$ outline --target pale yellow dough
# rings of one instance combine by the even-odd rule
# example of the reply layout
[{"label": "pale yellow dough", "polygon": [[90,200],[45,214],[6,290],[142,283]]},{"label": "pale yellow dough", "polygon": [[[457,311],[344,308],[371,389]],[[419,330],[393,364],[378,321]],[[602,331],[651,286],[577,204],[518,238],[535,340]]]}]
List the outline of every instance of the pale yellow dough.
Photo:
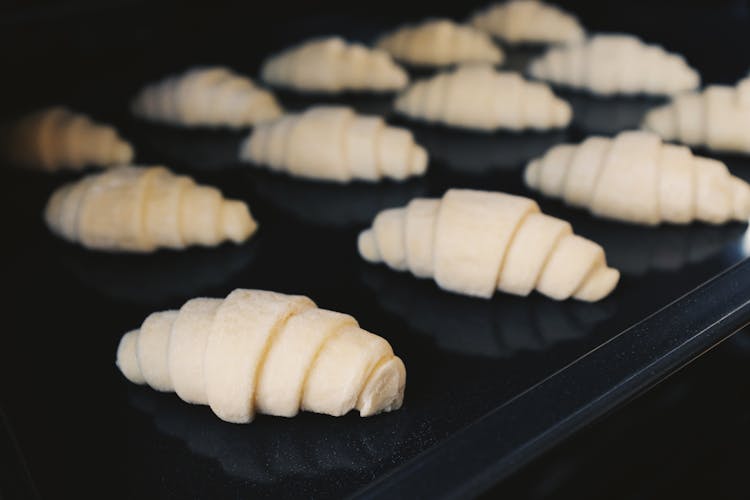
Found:
[{"label": "pale yellow dough", "polygon": [[162,247],[180,249],[193,245],[215,246],[228,239],[238,244],[248,238],[257,230],[257,225],[244,202],[224,198],[216,188],[196,184],[190,177],[177,175],[162,167],[143,168],[131,166],[122,166],[97,174],[93,174],[59,188],[51,195],[45,210],[45,219],[50,229],[60,237],[92,249],[115,251],[150,252]]},{"label": "pale yellow dough", "polygon": [[240,128],[250,126],[279,116],[283,112],[272,93],[259,87],[249,78],[237,74],[227,68],[219,67],[198,67],[166,78],[143,88],[131,103],[131,109],[134,115],[149,120],[187,127],[199,126]]},{"label": "pale yellow dough", "polygon": [[208,404],[218,417],[228,422],[247,423],[258,413],[292,417],[302,410],[341,416],[356,408],[363,417],[394,410],[402,406],[406,377],[405,367],[385,339],[361,329],[351,316],[318,308],[309,298],[258,290],[237,289],[225,299],[192,299],[178,311],[165,311],[150,315],[140,328],[124,335],[118,345],[116,364],[129,381],[139,384],[147,384],[160,391],[174,391],[188,403]]},{"label": "pale yellow dough", "polygon": [[619,272],[607,266],[603,249],[595,243],[574,234],[568,222],[542,214],[534,200],[504,193],[451,188],[441,199],[414,199],[406,207],[387,209],[376,217],[373,226],[360,234],[358,242],[359,253],[366,260],[374,263],[383,262],[395,270],[409,270],[417,277],[433,277],[441,288],[466,295],[489,298],[495,290],[525,296],[535,289],[541,293],[557,300],[572,298],[591,302],[600,300],[610,294],[619,280]]},{"label": "pale yellow dough", "polygon": [[417,66],[446,66],[467,63],[481,63],[500,64],[504,58],[504,52],[494,44],[490,36],[471,26],[458,24],[448,19],[429,19],[418,24],[403,26],[391,33],[383,35],[376,43],[377,47],[388,52],[396,59]]},{"label": "pale yellow dough", "polygon": [[585,36],[585,32],[576,17],[566,12],[555,5],[536,0],[511,0],[491,5],[471,17],[471,24],[477,28],[511,43],[537,43],[566,44],[581,41]]},{"label": "pale yellow dough", "polygon": [[261,70],[262,77],[265,82],[274,86],[291,88],[300,91],[334,93],[349,91],[361,91],[384,92],[399,90],[408,84],[408,75],[400,66],[395,63],[387,52],[377,49],[372,49],[357,43],[349,43],[339,37],[330,37],[309,40],[273,56],[265,61]]},{"label": "pale yellow dough", "polygon": [[750,154],[750,78],[745,78],[734,86],[720,85],[710,85],[700,92],[694,92],[677,95],[670,103],[652,110],[647,113],[642,124],[642,128],[658,133],[664,140],[681,142],[691,146],[705,146],[716,151],[734,152]]},{"label": "pale yellow dough", "polygon": [[407,116],[429,122],[435,122],[454,127],[491,131],[499,129],[519,130],[530,129],[542,130],[567,127],[572,117],[572,110],[568,103],[554,94],[546,84],[526,81],[517,73],[496,71],[491,66],[479,64],[463,66],[414,83],[397,98],[395,105],[397,111]]},{"label": "pale yellow dough", "polygon": [[594,215],[644,225],[657,225],[661,223],[686,224],[695,220],[712,224],[723,224],[733,220],[747,221],[750,216],[750,185],[730,173],[725,165],[717,160],[694,156],[687,147],[663,143],[657,134],[644,131],[626,131],[613,138],[591,137],[578,145],[559,145],[552,148],[541,158],[533,160],[527,165],[524,175],[526,185],[548,196],[562,199],[570,205],[589,209]]},{"label": "pale yellow dough", "polygon": [[54,107],[41,110],[25,116],[12,124],[3,138],[2,151],[11,163],[27,168],[52,172],[66,169],[71,170],[80,170],[88,166],[105,167],[126,164],[132,161],[134,154],[132,146],[122,138],[112,126],[96,123],[87,116],[62,107]]},{"label": "pale yellow dough", "polygon": [[340,106],[315,106],[300,114],[286,114],[277,120],[257,126],[240,147],[239,155],[242,159],[299,177],[340,182],[349,182],[353,180],[375,181],[387,178],[402,180],[412,176],[423,175],[426,170],[428,159],[426,151],[415,142],[411,132],[403,128],[390,126],[380,117],[356,114],[352,108]]},{"label": "pale yellow dough", "polygon": [[627,35],[602,34],[565,46],[550,49],[543,55],[532,61],[529,67],[529,74],[537,79],[601,95],[633,95],[637,94],[660,95],[671,95],[697,88],[700,84],[700,75],[690,67],[682,56],[668,52],[656,45],[646,44],[635,36]]}]

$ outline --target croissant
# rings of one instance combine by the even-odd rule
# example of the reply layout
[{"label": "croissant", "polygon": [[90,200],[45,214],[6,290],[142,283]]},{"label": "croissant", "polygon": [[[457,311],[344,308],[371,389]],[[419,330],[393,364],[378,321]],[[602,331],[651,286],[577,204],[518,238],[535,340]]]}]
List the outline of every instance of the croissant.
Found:
[{"label": "croissant", "polygon": [[531,161],[525,169],[524,179],[527,186],[549,196],[561,198],[571,205],[588,208],[595,215],[639,224],[654,225],[664,222],[683,224],[696,220],[713,224],[723,224],[733,219],[744,221],[750,216],[750,185],[729,173],[727,167],[719,161],[693,155],[687,147],[662,143],[657,134],[641,131],[620,132],[615,138],[591,137],[579,145],[559,145],[550,149],[543,158]]},{"label": "croissant", "polygon": [[216,245],[227,238],[237,243],[244,241],[254,233],[257,227],[244,202],[224,199],[220,191],[213,187],[198,185],[189,177],[176,175],[162,167],[140,168],[123,165],[98,174],[89,175],[78,181],[64,185],[52,193],[45,210],[46,223],[54,233],[70,242],[77,242],[88,248],[113,251],[152,252],[159,247],[179,249],[195,244],[209,246]]},{"label": "croissant", "polygon": [[316,106],[300,114],[287,114],[278,120],[258,126],[240,147],[240,158],[300,177],[348,182],[354,179],[373,181],[386,177],[401,180],[411,176],[424,174],[428,160],[426,151],[415,143],[412,134],[406,129],[388,126],[381,117],[356,114],[351,108],[338,106]]},{"label": "croissant", "polygon": [[494,4],[475,14],[470,21],[474,27],[511,43],[542,43],[565,44],[584,40],[585,32],[576,17],[566,12],[557,6],[536,0],[512,0],[502,3]]},{"label": "croissant", "polygon": [[119,343],[116,364],[127,379],[138,384],[147,384],[158,391],[175,391],[180,398],[189,403],[207,404],[220,419],[235,423],[251,422],[255,413],[292,417],[302,410],[341,416],[355,408],[364,416],[395,410],[402,405],[406,374],[403,363],[393,352],[387,341],[360,328],[352,316],[318,308],[310,298],[258,290],[236,289],[224,299],[200,298],[189,300],[181,309],[154,313],[147,317],[139,329],[125,334]]},{"label": "croissant", "polygon": [[79,170],[87,166],[108,166],[127,163],[132,161],[134,153],[131,145],[120,137],[113,127],[94,122],[86,115],[74,112],[64,107],[51,107],[27,115],[11,126],[4,138],[3,151],[11,163],[47,171],[57,171],[63,169]]},{"label": "croissant", "polygon": [[713,150],[750,154],[750,78],[745,78],[735,86],[711,85],[701,92],[684,93],[676,96],[671,103],[652,110],[645,116],[642,127],[657,133],[666,141],[679,141],[692,146],[704,145]]},{"label": "croissant", "polygon": [[470,26],[460,25],[448,19],[431,19],[416,25],[407,25],[384,35],[375,43],[377,47],[386,51],[397,59],[416,66],[444,66],[463,63],[476,63],[483,62],[500,65],[504,58],[504,54],[488,35]]},{"label": "croissant", "polygon": [[286,50],[266,60],[261,71],[263,80],[271,85],[303,91],[334,93],[348,91],[392,91],[404,88],[408,82],[408,75],[386,52],[354,43],[348,43],[338,36],[311,40]]},{"label": "croissant", "polygon": [[490,131],[502,128],[514,130],[562,128],[569,124],[572,116],[571,108],[565,101],[555,96],[546,84],[526,81],[515,72],[498,72],[488,65],[462,66],[451,72],[442,73],[426,80],[416,82],[397,98],[395,105],[397,111],[410,117],[457,127]]},{"label": "croissant", "polygon": [[222,126],[236,128],[250,126],[260,122],[278,117],[282,111],[273,94],[256,86],[252,80],[222,67],[203,67],[191,69],[181,74],[170,76],[159,82],[146,86],[134,99],[131,104],[131,109],[134,115],[149,120],[187,127],[198,126]]},{"label": "croissant", "polygon": [[551,49],[540,57],[532,61],[529,67],[529,74],[535,78],[601,95],[627,94],[669,95],[697,88],[700,83],[700,75],[689,66],[681,55],[668,52],[656,45],[646,44],[635,36],[606,34],[595,36],[579,43]]},{"label": "croissant", "polygon": [[441,289],[487,299],[497,290],[525,297],[534,289],[551,298],[561,301],[570,297],[589,302],[601,300],[613,290],[619,279],[619,271],[607,267],[603,249],[598,245],[573,233],[569,223],[541,213],[537,204],[531,199],[503,193],[452,188],[440,199],[415,198],[405,207],[384,210],[377,215],[372,227],[359,234],[358,247],[360,255],[369,262],[384,262],[394,270],[410,270],[416,277],[433,277]]}]

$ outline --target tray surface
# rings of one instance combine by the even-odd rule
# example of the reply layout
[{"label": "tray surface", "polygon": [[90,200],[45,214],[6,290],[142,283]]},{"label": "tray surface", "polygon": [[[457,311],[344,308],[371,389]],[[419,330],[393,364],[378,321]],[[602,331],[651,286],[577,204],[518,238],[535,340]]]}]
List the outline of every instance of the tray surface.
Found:
[{"label": "tray surface", "polygon": [[[402,205],[415,196],[438,196],[449,187],[471,187],[531,195],[520,183],[523,164],[559,142],[578,142],[591,133],[609,134],[636,125],[642,113],[657,102],[638,98],[607,101],[561,91],[574,105],[576,120],[568,131],[537,134],[474,134],[410,123],[388,114],[389,98],[348,96],[337,100],[371,113],[386,114],[390,122],[410,127],[432,156],[427,177],[402,183],[342,186],[301,181],[252,169],[233,160],[238,143],[247,132],[187,131],[137,122],[125,114],[125,99],[144,82],[194,62],[224,62],[252,74],[264,52],[231,50],[223,60],[219,40],[192,55],[173,41],[120,66],[102,62],[107,70],[90,80],[61,76],[61,90],[47,92],[39,102],[65,102],[112,122],[135,144],[140,164],[160,163],[218,187],[228,196],[247,200],[261,230],[245,245],[138,256],[98,254],[58,241],[45,229],[40,215],[49,192],[73,176],[45,177],[1,170],[4,226],[11,228],[5,241],[7,290],[12,294],[6,314],[10,316],[0,354],[0,427],[7,437],[9,455],[28,473],[23,486],[46,497],[106,491],[122,497],[199,498],[338,496],[357,492],[376,495],[408,483],[410,474],[437,449],[460,461],[472,451],[445,445],[491,416],[503,415],[493,437],[507,444],[527,412],[573,411],[560,401],[578,401],[575,395],[596,372],[575,367],[618,365],[618,360],[639,360],[650,347],[659,356],[665,348],[650,340],[668,340],[674,329],[698,334],[712,326],[712,334],[693,348],[681,352],[631,390],[640,389],[724,338],[747,320],[748,265],[739,265],[702,290],[702,301],[683,300],[650,324],[647,340],[638,344],[628,332],[590,356],[585,356],[637,323],[745,259],[750,249],[747,225],[642,228],[594,219],[587,214],[534,195],[545,212],[571,221],[577,233],[603,244],[610,264],[623,272],[615,294],[600,303],[554,302],[534,293],[529,299],[500,295],[487,302],[441,292],[433,283],[362,262],[356,252],[356,235],[381,208]],[[309,295],[322,307],[346,312],[356,317],[364,328],[386,337],[408,368],[406,404],[399,412],[363,419],[352,413],[340,419],[304,413],[292,420],[260,416],[249,426],[221,423],[207,408],[184,404],[173,394],[163,394],[127,383],[113,364],[116,346],[121,334],[137,326],[150,312],[176,307],[195,296],[221,297],[238,286]],[[320,16],[278,24],[268,47],[279,47],[310,34],[336,30],[365,39],[380,28],[371,20]],[[734,173],[750,181],[750,159],[720,155]],[[510,52],[510,66],[520,68],[535,50],[526,48]],[[282,93],[284,106],[301,109],[316,100]],[[15,107],[36,103],[31,89]],[[514,463],[488,476],[490,482],[513,469]],[[429,485],[411,482],[412,492],[429,491]],[[542,394],[553,399],[531,401],[522,395]],[[633,393],[626,391],[610,401],[611,407]]]}]

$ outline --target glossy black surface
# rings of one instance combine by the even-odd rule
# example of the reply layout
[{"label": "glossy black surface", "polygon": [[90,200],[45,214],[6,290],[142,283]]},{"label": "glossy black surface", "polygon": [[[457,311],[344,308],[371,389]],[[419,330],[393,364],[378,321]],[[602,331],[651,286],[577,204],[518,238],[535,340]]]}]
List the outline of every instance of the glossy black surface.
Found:
[{"label": "glossy black surface", "polygon": [[[149,7],[136,1],[102,12],[94,7],[11,20],[5,36],[29,43],[11,62],[7,84],[17,98],[9,101],[5,115],[50,102],[65,102],[116,124],[137,147],[139,163],[162,163],[220,187],[226,195],[247,200],[262,229],[248,244],[142,256],[97,254],[59,241],[49,234],[40,217],[48,193],[73,175],[48,177],[2,169],[1,189],[7,319],[0,354],[1,451],[13,465],[1,471],[19,492],[37,491],[43,497],[95,496],[144,498],[329,497],[365,492],[433,490],[441,482],[406,473],[430,462],[429,453],[453,455],[457,468],[441,477],[452,484],[440,493],[460,491],[478,470],[469,459],[498,460],[499,448],[489,439],[461,455],[450,445],[463,436],[482,437],[470,430],[492,413],[519,427],[484,428],[491,438],[537,432],[536,424],[557,424],[601,389],[617,389],[602,407],[587,405],[587,422],[697,355],[750,319],[745,310],[748,263],[728,273],[696,302],[678,302],[657,327],[623,336],[576,364],[571,364],[653,313],[744,259],[749,250],[746,225],[641,228],[599,220],[550,200],[539,200],[545,212],[571,220],[577,232],[601,243],[624,276],[615,294],[598,304],[557,303],[536,295],[525,299],[500,295],[486,303],[441,292],[432,283],[361,262],[356,252],[355,237],[380,208],[403,204],[414,196],[437,196],[450,186],[473,187],[523,193],[519,171],[527,160],[561,141],[578,141],[591,132],[608,133],[613,123],[627,123],[644,110],[644,99],[613,101],[616,117],[598,99],[575,95],[576,122],[568,131],[539,134],[470,134],[388,118],[413,129],[418,141],[429,148],[432,159],[427,177],[399,184],[341,186],[293,180],[237,164],[232,155],[245,132],[187,131],[141,123],[126,116],[126,100],[142,83],[194,63],[225,63],[252,74],[266,53],[309,35],[336,31],[362,40],[426,8],[379,10],[373,15],[273,11],[266,25],[245,6],[224,3],[209,9],[182,9],[168,2]],[[310,295],[320,306],[353,314],[365,328],[385,336],[408,366],[406,403],[400,411],[367,419],[303,414],[293,420],[261,416],[247,427],[226,424],[213,417],[208,408],[184,404],[176,397],[129,385],[116,370],[113,357],[119,337],[155,310],[177,307],[192,296],[223,296],[236,287],[254,287]],[[737,79],[739,63],[709,57],[705,51],[733,39],[729,30],[716,30],[702,47],[686,34],[715,19],[748,20],[747,12],[728,2],[719,8],[684,7],[683,30],[663,30],[671,11],[655,9],[643,20],[624,7],[607,13],[588,5],[581,15],[591,29],[629,29],[682,52],[712,81]],[[370,112],[385,112],[383,97],[335,99]],[[513,399],[546,379],[556,391],[540,400]],[[750,180],[750,159],[723,156],[734,173]],[[567,426],[535,448],[536,453],[576,429]],[[303,107],[313,99],[283,94],[288,107]],[[531,51],[511,52],[511,66],[520,68]],[[506,467],[482,478],[480,489],[513,469]],[[621,378],[643,369],[642,377],[630,385]],[[570,379],[550,376],[569,365]],[[685,347],[669,356],[671,342]],[[530,407],[537,418],[525,418]]]}]

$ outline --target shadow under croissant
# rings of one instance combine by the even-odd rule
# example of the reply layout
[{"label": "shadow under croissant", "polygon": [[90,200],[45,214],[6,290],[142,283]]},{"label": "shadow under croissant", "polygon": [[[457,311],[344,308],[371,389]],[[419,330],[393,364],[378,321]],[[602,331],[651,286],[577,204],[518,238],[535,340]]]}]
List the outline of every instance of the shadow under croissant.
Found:
[{"label": "shadow under croissant", "polygon": [[613,135],[623,130],[639,129],[643,118],[648,111],[653,108],[668,102],[665,98],[642,96],[617,96],[609,97],[597,96],[580,91],[566,90],[555,88],[555,93],[569,103],[573,109],[572,125],[586,134],[596,134]]},{"label": "shadow under croissant", "polygon": [[506,132],[487,133],[453,129],[420,123],[408,125],[417,142],[427,149],[429,155],[453,173],[473,175],[478,175],[501,171],[519,171],[529,160],[543,155],[550,147],[565,141],[566,137],[565,131],[531,132],[516,133]]},{"label": "shadow under croissant", "polygon": [[401,182],[386,180],[374,183],[356,182],[346,185],[293,178],[285,174],[272,173],[258,170],[254,174],[254,194],[272,205],[279,210],[290,215],[299,220],[323,226],[348,227],[369,223],[381,209],[404,205],[412,198],[426,194],[427,188],[423,179],[416,178]]},{"label": "shadow under croissant", "polygon": [[719,226],[696,223],[683,226],[666,224],[656,227],[646,227],[626,224],[589,217],[585,218],[577,217],[575,224],[576,232],[598,243],[604,248],[607,260],[610,265],[627,275],[640,276],[652,271],[677,271],[687,266],[701,262],[734,246],[741,245],[743,236],[748,229],[748,225],[735,222]]},{"label": "shadow under croissant", "polygon": [[275,94],[284,109],[288,112],[302,111],[313,106],[327,105],[334,106],[345,106],[352,107],[357,113],[385,117],[392,111],[395,92],[346,92],[337,94],[316,92],[305,92],[282,89],[274,89]]},{"label": "shadow under croissant", "polygon": [[150,255],[92,252],[80,247],[60,242],[62,248],[57,253],[64,267],[86,286],[114,299],[143,304],[159,304],[175,298],[186,298],[198,296],[213,287],[221,285],[247,266],[257,253],[258,240],[253,238],[240,245],[229,243],[213,248],[192,247],[184,250],[162,250]]},{"label": "shadow under croissant", "polygon": [[136,161],[141,164],[161,164],[173,167],[184,167],[191,170],[202,171],[219,170],[238,166],[238,153],[241,142],[248,136],[249,128],[238,129],[201,127],[193,128],[186,128],[132,119],[124,129],[124,133],[138,145]]},{"label": "shadow under croissant", "polygon": [[440,290],[432,280],[418,279],[412,275],[362,263],[360,274],[361,281],[374,292],[375,298],[382,307],[400,318],[421,334],[430,336],[440,349],[467,355],[496,358],[507,358],[518,352],[544,350],[557,343],[581,338],[593,331],[597,324],[611,317],[617,308],[612,298],[596,303],[585,303],[574,301],[557,302],[535,294],[525,298],[499,294],[490,300],[486,300],[456,295]]},{"label": "shadow under croissant", "polygon": [[408,430],[408,425],[394,425],[394,418],[398,419],[398,413],[362,418],[355,414],[339,417],[302,413],[292,419],[259,415],[250,425],[236,425],[220,421],[207,406],[188,405],[173,394],[161,394],[144,387],[128,387],[128,400],[132,406],[152,417],[157,430],[163,434],[181,440],[192,452],[218,461],[225,472],[231,476],[261,483],[272,483],[296,476],[309,477],[322,476],[333,471],[354,471],[367,468],[388,458]]}]

